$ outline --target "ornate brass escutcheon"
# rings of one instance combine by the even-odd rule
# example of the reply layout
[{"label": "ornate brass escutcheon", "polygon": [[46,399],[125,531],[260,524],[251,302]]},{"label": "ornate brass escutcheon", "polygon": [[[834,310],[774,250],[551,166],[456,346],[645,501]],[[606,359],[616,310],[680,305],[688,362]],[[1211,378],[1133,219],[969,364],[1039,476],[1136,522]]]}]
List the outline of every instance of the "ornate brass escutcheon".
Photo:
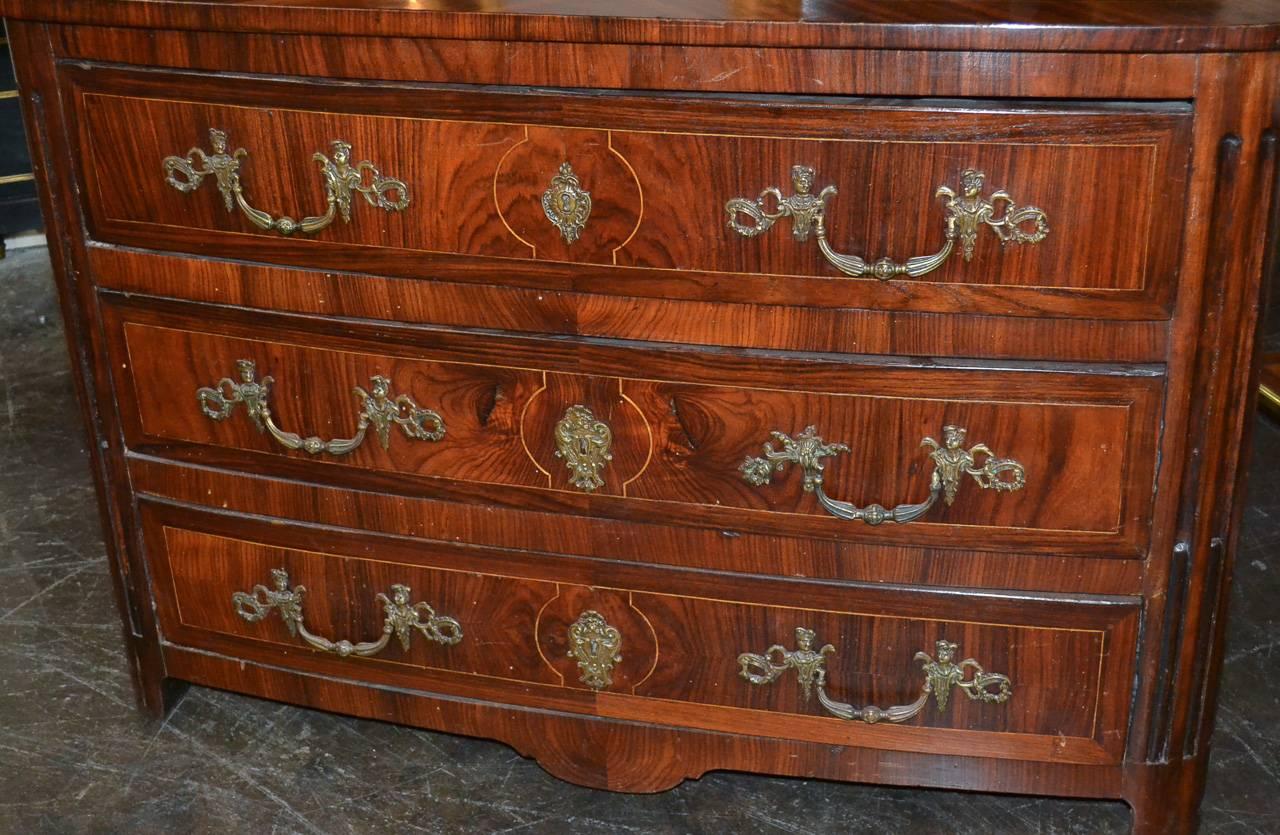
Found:
[{"label": "ornate brass escutcheon", "polygon": [[1050,232],[1045,211],[1029,206],[1018,206],[1007,192],[999,190],[986,197],[982,196],[986,174],[973,168],[961,172],[960,194],[944,184],[937,189],[935,196],[944,199],[944,242],[940,250],[930,255],[912,257],[901,263],[885,257],[871,263],[857,256],[840,254],[831,247],[827,234],[825,210],[827,203],[838,193],[835,186],[827,186],[815,195],[813,189],[815,169],[804,165],[796,165],[791,168],[794,194],[785,197],[778,187],[767,188],[756,198],[734,197],[725,204],[728,227],[742,236],[752,238],[767,232],[778,219],[792,218],[792,236],[798,242],[806,242],[813,233],[824,257],[841,272],[854,277],[872,276],[884,281],[898,276],[919,277],[937,269],[949,258],[958,242],[965,262],[972,260],[978,234],[983,227],[990,229],[1003,244],[1034,244],[1043,240]]},{"label": "ornate brass escutcheon", "polygon": [[190,150],[186,157],[171,156],[162,161],[168,184],[183,193],[191,193],[198,189],[206,176],[214,176],[228,213],[238,208],[257,227],[290,236],[293,232],[315,233],[331,225],[340,213],[344,222],[351,222],[352,192],[358,193],[371,205],[389,212],[401,212],[411,204],[408,186],[400,180],[385,176],[368,160],[351,165],[351,144],[338,139],[331,143],[332,158],[317,151],[312,159],[320,165],[328,207],[323,215],[296,220],[287,216],[275,217],[250,205],[245,197],[240,174],[241,161],[249,155],[242,147],[230,153],[227,132],[211,128],[209,135],[212,154],[197,147]]},{"label": "ornate brass escutcheon", "polygon": [[580,681],[594,689],[599,690],[612,686],[612,672],[614,665],[621,662],[620,648],[622,640],[619,630],[609,625],[603,616],[592,610],[587,610],[568,629],[569,647],[568,656],[576,660],[581,671]]},{"label": "ornate brass escutcheon", "polygon": [[826,657],[836,652],[830,643],[814,650],[815,634],[813,630],[801,627],[795,630],[796,650],[789,650],[780,645],[773,645],[763,654],[743,653],[737,656],[741,677],[756,685],[771,684],[789,670],[795,669],[805,700],[809,699],[815,686],[820,704],[831,714],[843,719],[861,721],[871,724],[882,722],[899,723],[917,716],[927,704],[930,694],[934,696],[939,712],[946,711],[951,688],[959,688],[970,700],[1000,704],[1007,702],[1012,695],[1012,683],[1006,675],[986,672],[974,659],[954,660],[959,645],[943,639],[935,643],[936,659],[923,651],[915,653],[914,660],[921,662],[924,678],[919,697],[910,704],[882,708],[875,706],[859,707],[831,699],[826,692]]},{"label": "ornate brass escutcheon", "polygon": [[559,231],[567,244],[572,244],[578,240],[589,218],[592,207],[591,196],[589,192],[581,188],[581,183],[568,161],[561,164],[558,174],[552,178],[550,187],[543,193],[541,203],[546,217]]},{"label": "ornate brass escutcheon", "polygon": [[[745,481],[757,487],[769,484],[774,474],[783,471],[788,463],[795,463],[803,473],[803,490],[815,494],[823,508],[833,515],[846,520],[861,521],[873,526],[886,522],[906,523],[921,518],[941,497],[948,506],[953,503],[965,475],[970,476],[981,488],[1004,492],[1020,490],[1025,486],[1026,479],[1024,467],[1015,460],[995,457],[987,445],[979,444],[964,450],[967,429],[956,426],[944,426],[942,444],[930,437],[924,438],[920,446],[932,449],[929,454],[934,466],[930,480],[930,494],[925,501],[888,508],[875,503],[859,508],[850,503],[831,499],[823,489],[824,458],[849,452],[849,447],[843,443],[828,444],[817,434],[816,427],[810,426],[794,438],[779,431],[771,432],[773,439],[763,445],[763,457],[747,457],[738,469]],[[775,447],[774,442],[781,443],[781,450]]]},{"label": "ornate brass escutcheon", "polygon": [[389,448],[391,425],[397,425],[408,438],[415,440],[440,441],[446,432],[442,417],[432,410],[420,408],[408,395],[391,396],[389,378],[378,375],[371,377],[370,392],[355,386],[354,392],[361,402],[356,434],[348,439],[325,440],[317,437],[305,437],[280,429],[275,423],[267,401],[274,379],[268,376],[256,381],[256,363],[242,358],[236,362],[240,378],[239,383],[225,377],[212,387],[200,388],[196,394],[201,408],[205,415],[216,421],[226,420],[239,404],[243,404],[248,415],[260,432],[265,431],[281,445],[292,450],[300,449],[312,455],[325,452],[335,455],[349,454],[364,442],[368,428],[372,425],[383,449]]},{"label": "ornate brass escutcheon", "polygon": [[570,480],[572,485],[586,492],[592,492],[605,484],[601,471],[613,457],[611,452],[612,434],[608,425],[595,417],[588,407],[575,405],[567,409],[562,419],[555,426],[555,437],[557,446],[556,457],[563,459],[572,474]]},{"label": "ornate brass escutcheon", "polygon": [[382,636],[375,641],[354,643],[347,640],[334,641],[311,633],[304,624],[303,604],[306,588],[299,585],[289,589],[290,579],[285,569],[272,569],[273,588],[258,584],[251,592],[235,592],[232,596],[232,603],[240,617],[251,623],[259,622],[276,610],[292,635],[301,638],[313,648],[341,656],[371,656],[383,651],[394,634],[404,651],[408,652],[414,630],[430,641],[448,646],[458,644],[464,636],[460,624],[453,618],[436,614],[433,608],[425,602],[411,603],[411,590],[407,585],[397,584],[391,585],[391,595],[377,594],[375,600],[382,605],[385,616]]}]

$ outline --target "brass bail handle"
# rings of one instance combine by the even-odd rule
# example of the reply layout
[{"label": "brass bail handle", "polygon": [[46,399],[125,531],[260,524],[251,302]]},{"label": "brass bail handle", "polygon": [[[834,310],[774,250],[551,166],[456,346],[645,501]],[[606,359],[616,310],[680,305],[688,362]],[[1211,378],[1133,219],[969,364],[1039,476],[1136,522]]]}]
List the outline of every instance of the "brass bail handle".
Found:
[{"label": "brass bail handle", "polygon": [[902,263],[886,257],[870,262],[858,256],[838,253],[829,242],[825,211],[829,201],[837,195],[837,187],[829,185],[814,195],[815,168],[799,164],[792,167],[793,194],[786,197],[778,187],[765,188],[756,198],[734,197],[725,204],[728,227],[743,237],[753,238],[764,234],[781,218],[791,218],[793,240],[803,243],[813,236],[825,258],[842,273],[855,277],[872,277],[885,281],[898,277],[920,277],[937,269],[949,259],[958,241],[966,263],[972,260],[978,235],[983,228],[990,230],[1002,244],[1037,244],[1049,234],[1047,213],[1032,206],[1019,206],[1006,191],[1000,189],[984,197],[985,173],[971,168],[960,173],[960,193],[945,185],[938,187],[934,196],[944,200],[944,243],[934,254],[912,257]]},{"label": "brass bail handle", "polygon": [[351,656],[366,657],[376,655],[388,646],[392,636],[396,637],[405,653],[410,649],[412,635],[416,632],[428,640],[447,646],[457,645],[463,638],[462,627],[454,618],[436,614],[435,610],[425,602],[411,603],[411,589],[405,584],[392,584],[390,595],[379,593],[374,599],[384,608],[383,632],[377,640],[362,642],[328,639],[310,632],[304,624],[303,601],[307,591],[301,584],[290,588],[290,577],[284,569],[272,569],[272,586],[258,584],[250,592],[237,591],[232,596],[232,604],[239,616],[247,622],[257,623],[277,611],[292,636],[298,637],[315,649],[344,657]]},{"label": "brass bail handle", "polygon": [[942,443],[929,436],[922,440],[921,447],[930,449],[929,456],[933,466],[928,497],[919,503],[906,503],[890,508],[875,503],[862,507],[830,498],[823,488],[824,459],[849,452],[849,446],[842,443],[826,443],[814,425],[793,437],[777,430],[771,433],[772,440],[764,442],[761,457],[748,456],[738,468],[745,481],[757,488],[770,484],[775,474],[783,472],[789,463],[796,465],[803,473],[803,490],[815,494],[823,508],[832,515],[845,520],[858,521],[874,526],[887,522],[904,524],[919,519],[933,507],[940,497],[949,506],[954,502],[965,475],[969,476],[980,488],[1003,492],[1018,491],[1026,485],[1025,467],[1015,460],[996,457],[984,443],[965,449],[967,429],[949,424],[944,429]]},{"label": "brass bail handle", "polygon": [[388,212],[402,212],[410,206],[411,198],[408,187],[403,181],[383,175],[373,163],[367,160],[351,165],[352,145],[344,140],[332,140],[330,155],[318,152],[311,157],[320,167],[326,198],[326,211],[321,215],[296,220],[286,215],[276,217],[251,205],[245,196],[240,173],[242,161],[249,155],[243,147],[230,152],[228,132],[217,128],[209,130],[210,152],[198,147],[191,148],[185,157],[170,156],[162,160],[166,183],[186,195],[196,191],[208,175],[214,178],[228,213],[237,209],[257,227],[289,236],[299,231],[310,234],[328,228],[340,214],[344,222],[350,223],[353,192],[362,196],[370,205]]},{"label": "brass bail handle", "polygon": [[773,683],[789,670],[795,670],[804,697],[807,701],[816,689],[820,705],[828,712],[841,719],[875,724],[880,722],[901,723],[918,715],[927,705],[931,694],[940,713],[947,709],[951,691],[958,687],[970,700],[1002,705],[1012,696],[1012,681],[1003,674],[986,672],[972,657],[956,662],[958,644],[940,638],[935,645],[936,658],[921,650],[913,658],[921,664],[924,677],[918,698],[913,703],[883,708],[871,705],[861,707],[831,699],[826,690],[826,658],[837,651],[830,643],[814,650],[816,634],[812,629],[800,627],[795,630],[796,649],[790,650],[776,643],[762,654],[742,653],[737,657],[740,676],[755,686]]},{"label": "brass bail handle", "polygon": [[350,438],[326,440],[315,436],[307,437],[283,430],[276,424],[268,402],[274,379],[267,375],[259,381],[256,376],[256,365],[252,360],[241,359],[236,362],[238,379],[223,378],[215,386],[197,389],[196,397],[202,411],[211,421],[225,421],[241,404],[258,430],[267,433],[280,445],[291,450],[300,450],[313,455],[324,453],[335,455],[347,455],[362,445],[371,425],[384,449],[389,449],[391,426],[398,426],[410,440],[439,441],[447,434],[443,419],[436,411],[420,407],[409,395],[393,395],[388,377],[376,375],[371,378],[369,391],[357,386],[353,391],[360,401],[356,435]]}]

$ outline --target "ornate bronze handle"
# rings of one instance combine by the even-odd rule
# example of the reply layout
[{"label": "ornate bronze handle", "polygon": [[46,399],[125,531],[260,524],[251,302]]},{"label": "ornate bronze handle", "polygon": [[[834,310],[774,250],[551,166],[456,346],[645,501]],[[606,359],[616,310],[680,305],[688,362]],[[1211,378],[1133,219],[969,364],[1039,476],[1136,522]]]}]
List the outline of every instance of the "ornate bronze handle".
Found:
[{"label": "ornate bronze handle", "polygon": [[298,231],[313,233],[328,227],[340,213],[345,223],[351,220],[352,191],[357,192],[371,205],[389,212],[404,211],[410,204],[410,195],[405,182],[382,175],[376,166],[366,160],[351,166],[351,144],[341,140],[332,141],[332,159],[322,153],[316,152],[312,157],[321,167],[328,207],[323,215],[303,218],[300,222],[286,215],[277,218],[250,205],[244,196],[240,173],[241,160],[249,155],[243,147],[229,153],[228,135],[224,130],[210,129],[211,154],[198,147],[190,149],[186,157],[169,156],[163,162],[166,180],[173,188],[188,194],[198,189],[206,176],[214,176],[228,212],[238,209],[256,226],[265,230],[275,230],[286,236]]},{"label": "ornate bronze handle", "polygon": [[437,615],[432,607],[424,602],[410,603],[411,591],[407,585],[392,584],[390,597],[380,592],[375,598],[383,607],[385,617],[382,636],[376,641],[355,643],[345,640],[334,641],[311,633],[304,624],[302,606],[306,589],[301,585],[289,589],[290,579],[285,569],[272,569],[273,589],[259,584],[250,592],[235,592],[232,596],[232,603],[240,617],[253,624],[262,620],[274,610],[279,612],[291,635],[302,638],[307,644],[319,650],[343,656],[371,656],[383,651],[393,634],[398,638],[403,650],[408,652],[413,630],[434,642],[449,646],[459,643],[464,636],[460,625],[454,618]]},{"label": "ornate bronze handle", "polygon": [[[802,164],[791,167],[795,194],[786,198],[778,187],[767,188],[756,198],[735,197],[725,204],[729,228],[746,237],[756,237],[766,232],[782,217],[791,217],[793,239],[804,243],[813,232],[821,251],[828,261],[843,273],[856,277],[873,276],[883,281],[899,276],[920,277],[940,267],[951,255],[958,239],[966,262],[972,260],[977,235],[984,225],[1004,244],[1038,243],[1048,235],[1049,228],[1046,214],[1038,208],[1017,205],[1007,192],[999,189],[988,198],[982,196],[985,173],[968,168],[961,175],[961,195],[944,185],[938,188],[935,197],[945,198],[945,240],[940,250],[934,254],[909,258],[903,264],[886,257],[870,263],[859,257],[837,253],[828,241],[824,212],[827,202],[838,193],[835,186],[827,186],[815,196],[812,192],[815,170]],[[740,222],[741,214],[750,219],[750,223]]]},{"label": "ornate bronze handle", "polygon": [[581,182],[569,162],[565,161],[559,168],[558,174],[552,178],[551,184],[541,197],[541,205],[548,220],[559,230],[564,241],[571,245],[578,240],[590,216],[592,208],[592,200],[589,192],[581,188]]},{"label": "ornate bronze handle", "polygon": [[587,610],[568,629],[569,647],[568,656],[576,660],[581,671],[580,681],[597,691],[611,686],[613,666],[623,660],[620,653],[622,638],[620,631],[609,624],[601,614],[593,610]]},{"label": "ornate bronze handle", "polygon": [[955,663],[954,659],[958,645],[943,639],[936,642],[937,659],[922,651],[915,654],[914,659],[922,664],[924,681],[918,698],[910,704],[882,708],[875,706],[859,707],[830,699],[825,690],[826,656],[836,651],[830,643],[817,650],[813,649],[815,631],[802,627],[795,630],[797,650],[788,650],[780,645],[771,646],[764,654],[743,653],[738,656],[740,675],[754,685],[771,684],[789,669],[795,669],[805,698],[810,699],[815,684],[820,704],[825,710],[841,719],[862,721],[872,725],[882,721],[901,723],[918,715],[927,704],[930,694],[934,695],[939,713],[946,710],[951,689],[957,686],[970,700],[1000,704],[1007,702],[1012,695],[1012,683],[1006,675],[987,672],[972,658]]},{"label": "ornate bronze handle", "polygon": [[585,492],[591,493],[606,483],[600,471],[612,460],[612,432],[607,423],[597,419],[588,407],[579,404],[568,407],[562,419],[555,425],[556,457],[564,460],[566,467],[571,471],[570,484]]},{"label": "ornate bronze handle", "polygon": [[226,420],[242,402],[249,416],[260,432],[265,430],[281,445],[292,450],[300,449],[312,455],[325,452],[335,455],[349,454],[364,442],[369,425],[373,425],[383,449],[389,448],[391,425],[398,425],[407,437],[416,440],[440,441],[446,433],[443,418],[433,410],[420,408],[408,395],[391,396],[390,380],[382,376],[371,377],[371,392],[355,386],[354,393],[362,400],[357,433],[349,439],[324,440],[317,437],[304,437],[281,429],[275,423],[267,402],[273,378],[267,375],[261,382],[256,381],[256,365],[252,360],[237,360],[240,383],[225,377],[213,387],[200,388],[196,393],[201,408],[205,415],[216,421]]},{"label": "ornate bronze handle", "polygon": [[907,523],[920,518],[942,497],[948,506],[953,503],[964,475],[969,475],[981,488],[1012,492],[1025,486],[1025,469],[1016,460],[996,458],[987,446],[979,444],[966,451],[963,447],[968,430],[955,426],[944,426],[944,441],[941,445],[931,437],[924,438],[920,446],[933,449],[929,454],[934,464],[928,498],[920,503],[898,505],[890,509],[874,503],[861,509],[850,503],[832,499],[822,490],[824,458],[849,451],[849,446],[840,443],[828,444],[816,433],[816,427],[810,425],[796,439],[776,430],[770,434],[783,447],[778,450],[770,440],[763,445],[764,457],[747,457],[739,469],[746,481],[756,487],[769,484],[774,473],[783,471],[787,463],[794,463],[802,469],[804,491],[814,492],[823,508],[836,517],[876,525],[886,522]]}]

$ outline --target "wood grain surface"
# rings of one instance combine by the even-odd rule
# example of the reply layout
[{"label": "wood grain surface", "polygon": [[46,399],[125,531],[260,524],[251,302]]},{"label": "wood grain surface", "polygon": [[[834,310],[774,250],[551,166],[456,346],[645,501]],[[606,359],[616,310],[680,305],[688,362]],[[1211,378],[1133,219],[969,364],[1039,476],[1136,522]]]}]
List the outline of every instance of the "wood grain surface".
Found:
[{"label": "wood grain surface", "polygon": [[436,542],[465,542],[539,554],[554,553],[603,560],[706,569],[733,574],[769,575],[860,583],[949,588],[982,588],[1098,595],[1135,595],[1141,587],[1143,565],[1139,561],[1049,553],[1022,553],[1005,548],[995,551],[968,550],[945,544],[929,547],[862,542],[844,542],[731,529],[648,522],[638,527],[636,522],[589,516],[572,503],[544,501],[534,506],[501,510],[484,503],[405,495],[392,484],[362,485],[361,490],[303,480],[291,473],[279,478],[207,465],[194,466],[131,452],[128,469],[136,491],[153,498],[248,515],[261,514],[319,525],[349,524],[364,530]]},{"label": "wood grain surface", "polygon": [[[716,767],[877,782],[1127,799],[1137,833],[1192,833],[1208,756],[1257,360],[1254,350],[1262,278],[1275,270],[1279,3],[1269,0],[995,3],[750,2],[493,2],[482,10],[404,0],[0,0],[18,70],[128,650],[143,708],[158,716],[183,680],[342,712],[503,739],[567,780],[616,790],[657,791]],[[337,633],[376,635],[379,614],[360,603],[403,569],[474,618],[526,625],[535,602],[549,617],[533,641],[552,647],[580,607],[597,605],[635,637],[619,678],[628,691],[598,694],[573,684],[573,665],[529,661],[517,632],[501,632],[491,653],[363,667],[284,648],[279,631],[261,640],[209,604],[227,591],[209,555],[252,573],[282,559],[318,592],[315,614]],[[723,200],[785,182],[794,161],[841,189],[830,205],[832,244],[870,257],[918,255],[942,233],[933,191],[971,163],[987,167],[988,184],[1050,213],[1049,239],[1005,253],[990,242],[923,281],[882,284],[839,277],[781,228],[749,241],[724,229]],[[973,705],[905,727],[858,726],[808,712],[792,690],[718,688],[713,659],[785,640],[802,615],[840,648],[830,679],[840,699],[897,701],[910,660],[881,661],[876,642],[906,651],[955,627],[966,650],[1028,685],[1010,713]],[[823,515],[790,475],[757,492],[732,472],[775,428],[794,433],[810,422],[855,449],[827,469],[831,494],[859,502],[918,498],[928,478],[917,443],[949,421],[1029,469],[1027,489],[1009,496],[968,489],[924,523],[856,528]],[[353,219],[306,241],[252,233],[210,188],[183,196],[164,185],[159,159],[205,142],[209,127],[231,128],[250,200],[273,212],[314,213],[325,206],[313,154],[338,137],[420,191],[412,218],[357,205]],[[354,387],[380,371],[450,423],[445,442],[364,447],[345,463],[281,453],[240,418],[215,426],[198,413],[192,387],[212,384],[244,355],[278,380],[273,402],[286,429],[337,435],[352,431]],[[547,432],[568,403],[588,403],[615,424],[616,457],[597,496],[569,488]],[[600,207],[580,245],[566,246],[537,214],[541,183],[569,156]],[[182,607],[211,628],[180,626],[166,566],[190,588]]]},{"label": "wood grain surface", "polygon": [[87,250],[93,279],[97,286],[128,293],[323,316],[683,344],[776,349],[824,353],[1085,361],[1112,363],[1160,363],[1167,355],[1168,322],[1045,318],[847,308],[822,309],[787,305],[703,302],[569,291],[548,291],[495,284],[448,282],[425,276],[396,278],[359,272],[276,267],[249,262],[191,258],[99,244]]},{"label": "wood grain surface", "polygon": [[996,0],[978,5],[962,0],[940,0],[926,4],[883,3],[876,0],[821,0],[810,2],[759,0],[648,0],[626,4],[593,0],[493,0],[461,9],[451,0],[238,0],[231,2],[188,0],[2,0],[0,16],[79,24],[236,31],[299,32],[468,38],[475,39],[715,44],[803,47],[968,49],[972,50],[1197,51],[1275,48],[1280,37],[1280,14],[1271,0],[1061,0],[1029,6],[1016,0]]},{"label": "wood grain surface", "polygon": [[[71,73],[86,90],[79,99],[87,205],[96,238],[224,255],[280,251],[289,264],[341,266],[333,251],[360,252],[364,269],[418,275],[430,264],[434,275],[566,290],[564,271],[527,271],[525,263],[570,264],[598,278],[572,286],[611,294],[937,312],[1028,313],[1134,319],[1167,316],[1181,229],[1166,220],[1184,200],[1189,109],[1177,104],[1133,108],[1047,107],[1042,112],[935,103],[910,108],[828,103],[822,109],[794,100],[752,103],[695,99],[570,97],[382,89],[359,96],[360,113],[343,114],[354,103],[342,85],[303,91],[295,84],[139,74],[96,68]],[[984,171],[987,195],[1006,189],[1018,204],[1039,206],[1049,217],[1050,235],[1035,245],[1005,245],[983,228],[971,262],[956,253],[940,269],[917,279],[848,278],[824,260],[814,241],[792,240],[786,219],[759,238],[747,239],[727,228],[725,206],[731,198],[753,199],[768,186],[793,194],[790,169],[799,163],[816,169],[815,193],[830,184],[839,190],[825,211],[833,247],[868,260],[931,254],[944,245],[945,218],[937,188],[959,189],[962,171]],[[227,131],[232,148],[247,149],[240,173],[248,201],[275,216],[322,215],[325,195],[313,156],[339,138],[354,144],[354,154],[408,184],[414,201],[404,212],[386,213],[357,201],[351,221],[285,240],[226,209],[211,180],[191,195],[171,188],[160,173],[163,159],[207,145],[211,127]],[[562,162],[570,162],[595,205],[579,240],[568,245],[545,215],[540,200]],[[127,162],[116,151],[130,146]]]},{"label": "wood grain surface", "polygon": [[[756,48],[700,45],[468,40],[446,37],[362,37],[349,34],[276,36],[226,31],[202,32],[93,26],[55,28],[59,53],[80,60],[254,74],[426,82],[441,82],[581,88],[831,95],[952,96],[987,98],[1019,96],[1070,99],[1189,99],[1195,91],[1196,56],[1176,53],[942,52],[925,49],[872,50]],[[375,51],[382,59],[371,63],[364,57]]]},{"label": "wood grain surface", "polygon": [[[289,337],[281,326],[262,339],[263,318],[230,320],[218,327],[194,308],[160,311],[132,304],[111,305],[105,321],[112,338],[130,449],[194,447],[190,454],[239,461],[291,458],[314,470],[339,468],[358,480],[361,470],[396,475],[419,490],[480,489],[486,495],[535,501],[534,491],[564,494],[596,513],[657,521],[669,519],[861,541],[1048,549],[1132,557],[1142,552],[1154,470],[1155,414],[1162,380],[1148,374],[1078,375],[807,360],[788,361],[723,351],[702,353],[531,340],[517,341],[435,333],[429,348],[421,332],[396,352],[386,342],[338,341],[309,330]],[[931,468],[921,440],[954,423],[969,428],[969,444],[986,443],[997,455],[1019,460],[1029,475],[1025,489],[1003,494],[963,484],[952,507],[938,506],[925,521],[877,527],[837,520],[822,510],[792,472],[761,488],[746,484],[738,467],[778,430],[795,436],[813,424],[828,441],[851,444],[851,452],[827,463],[826,488],[830,495],[862,505],[922,501],[928,493]],[[371,439],[350,455],[313,457],[281,448],[242,414],[213,422],[200,409],[194,392],[235,374],[237,359],[254,360],[260,378],[274,377],[270,406],[279,427],[308,437],[343,438],[353,436],[360,403],[351,392],[377,373],[391,378],[394,391],[442,414],[448,433],[440,442],[411,441],[397,432],[386,450]],[[575,488],[557,448],[555,425],[574,404],[586,406],[612,429],[612,459],[601,472],[605,484],[592,496]]]},{"label": "wood grain surface", "polygon": [[[1136,611],[1133,601],[1116,598],[1089,607],[1079,602],[874,592],[850,593],[792,583],[738,582],[731,588],[712,579],[634,568],[605,575],[547,554],[536,568],[504,551],[415,546],[365,535],[192,513],[180,507],[148,505],[144,517],[158,585],[164,588],[160,624],[170,642],[347,677],[469,696],[501,694],[516,703],[643,721],[667,710],[685,714],[690,725],[716,731],[761,723],[790,738],[854,744],[865,738],[891,749],[959,753],[984,731],[1006,735],[1005,757],[1098,763],[1116,760],[1120,752],[1128,700],[1103,684],[1131,669]],[[737,654],[764,651],[772,642],[792,646],[796,626],[807,626],[838,647],[827,663],[833,696],[859,702],[910,703],[924,681],[913,655],[943,637],[961,644],[963,653],[1012,678],[1016,693],[1004,706],[971,702],[956,691],[945,714],[932,708],[910,724],[877,726],[837,720],[803,699],[793,675],[762,688],[739,677]],[[286,568],[292,584],[306,587],[302,608],[308,630],[333,639],[371,640],[380,634],[383,614],[373,595],[402,582],[437,612],[459,620],[462,642],[446,648],[415,637],[407,653],[396,643],[375,657],[342,659],[313,651],[291,636],[276,613],[252,624],[236,615],[230,595],[269,581],[272,568]],[[601,690],[585,687],[569,650],[567,627],[587,610],[600,612],[623,635],[612,684]]]},{"label": "wood grain surface", "polygon": [[989,748],[972,744],[960,756],[891,750],[871,745],[833,748],[829,741],[808,742],[775,736],[759,728],[708,731],[649,722],[585,719],[562,709],[515,706],[496,701],[410,693],[401,687],[378,686],[321,673],[287,669],[213,652],[166,646],[165,662],[170,673],[185,680],[284,702],[304,703],[320,709],[377,719],[393,716],[415,726],[486,738],[499,737],[557,777],[581,785],[616,791],[655,792],[672,788],[684,780],[749,761],[774,774],[916,786],[976,789],[998,784],[1004,791],[1036,794],[1051,784],[1055,791],[1079,797],[1116,798],[1124,791],[1123,771],[1115,765],[1092,765],[983,757]]}]

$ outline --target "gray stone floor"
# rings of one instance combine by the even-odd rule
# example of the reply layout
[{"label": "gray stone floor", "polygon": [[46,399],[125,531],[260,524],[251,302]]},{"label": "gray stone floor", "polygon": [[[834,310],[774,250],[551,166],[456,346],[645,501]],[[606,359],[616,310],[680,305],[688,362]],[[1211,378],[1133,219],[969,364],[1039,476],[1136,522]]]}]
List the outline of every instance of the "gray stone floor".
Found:
[{"label": "gray stone floor", "polygon": [[[0,833],[270,832],[275,833],[883,833],[1118,833],[1128,831],[1129,813],[1123,804],[880,788],[717,772],[658,796],[628,796],[588,790],[558,782],[502,745],[341,717],[194,687],[164,723],[146,722],[134,711],[62,337],[43,251],[27,251],[0,262]],[[1280,833],[1280,681],[1271,664],[1280,664],[1280,559],[1280,426],[1259,418],[1251,489],[1238,564],[1220,710],[1203,818],[1205,833]]]}]

